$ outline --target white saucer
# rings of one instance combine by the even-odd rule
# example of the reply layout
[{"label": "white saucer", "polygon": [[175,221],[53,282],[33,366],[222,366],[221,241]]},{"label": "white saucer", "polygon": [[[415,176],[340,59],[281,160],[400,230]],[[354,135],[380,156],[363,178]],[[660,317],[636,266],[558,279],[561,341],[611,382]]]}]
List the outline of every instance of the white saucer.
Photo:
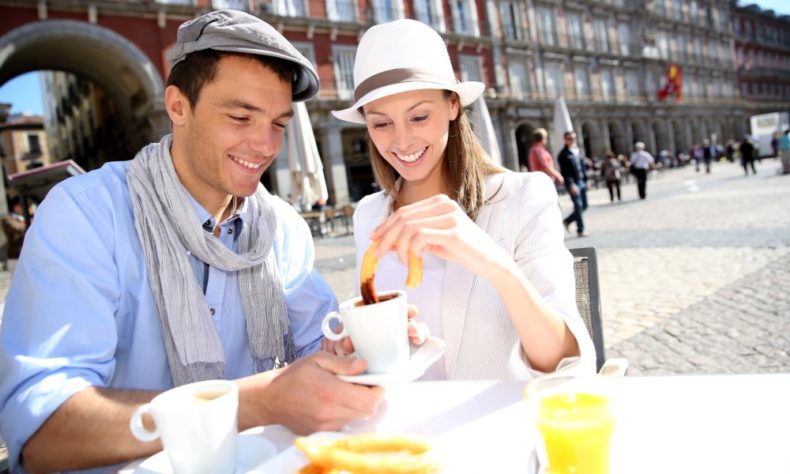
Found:
[{"label": "white saucer", "polygon": [[404,367],[387,373],[352,375],[338,375],[339,378],[345,381],[365,385],[376,385],[380,386],[411,382],[422,376],[426,369],[439,359],[443,354],[447,345],[442,339],[435,337],[429,337],[422,346],[412,347],[412,350],[409,361]]},{"label": "white saucer", "polygon": [[[236,473],[241,474],[255,471],[256,467],[278,454],[273,444],[259,435],[249,435],[239,434],[237,440],[237,456]],[[131,473],[136,474],[172,474],[173,472],[169,459],[164,451],[161,451],[144,460],[137,465]],[[125,473],[130,471],[121,470],[120,473]]]}]

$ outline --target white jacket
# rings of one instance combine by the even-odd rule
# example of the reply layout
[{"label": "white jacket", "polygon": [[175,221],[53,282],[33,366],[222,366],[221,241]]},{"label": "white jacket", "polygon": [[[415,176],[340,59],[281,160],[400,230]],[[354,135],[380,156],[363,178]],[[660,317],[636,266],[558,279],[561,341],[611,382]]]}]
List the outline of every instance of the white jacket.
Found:
[{"label": "white jacket", "polygon": [[[592,342],[575,304],[575,285],[572,256],[564,244],[564,235],[556,190],[545,173],[521,173],[507,172],[489,176],[485,183],[486,204],[481,208],[476,223],[515,259],[524,274],[542,296],[563,318],[578,342],[582,356],[563,359],[556,369],[593,373],[595,369],[595,352]],[[488,281],[475,275],[459,264],[447,262],[441,295],[441,320],[443,337],[447,345],[444,360],[448,379],[530,379],[542,374],[530,367],[522,350],[519,338],[502,301]],[[392,211],[391,199],[381,191],[365,197],[358,203],[354,215],[354,233],[357,249],[357,269],[369,242],[368,235]]]}]

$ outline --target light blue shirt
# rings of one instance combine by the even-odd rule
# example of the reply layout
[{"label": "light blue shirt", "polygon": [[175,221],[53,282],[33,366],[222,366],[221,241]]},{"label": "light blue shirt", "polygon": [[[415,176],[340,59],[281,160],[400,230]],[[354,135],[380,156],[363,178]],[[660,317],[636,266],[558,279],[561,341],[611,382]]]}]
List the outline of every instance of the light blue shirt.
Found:
[{"label": "light blue shirt", "polygon": [[[129,162],[113,162],[83,176],[72,178],[53,188],[39,208],[25,241],[22,254],[11,285],[0,330],[0,430],[8,446],[11,466],[16,467],[23,444],[67,398],[90,386],[164,391],[172,385],[156,304],[150,289],[147,270],[137,233],[126,178]],[[288,313],[298,357],[317,351],[321,337],[320,322],[324,315],[338,307],[330,288],[314,269],[314,247],[308,226],[292,207],[278,198],[271,198],[278,220],[273,244],[285,292]],[[226,377],[232,379],[254,374],[254,364],[249,349],[236,273],[207,268],[195,257],[190,255],[195,277],[203,288],[226,358]],[[221,223],[220,239],[233,250],[248,207],[244,205],[238,217]],[[192,202],[202,220],[194,224],[212,229],[215,221],[196,201]]]}]

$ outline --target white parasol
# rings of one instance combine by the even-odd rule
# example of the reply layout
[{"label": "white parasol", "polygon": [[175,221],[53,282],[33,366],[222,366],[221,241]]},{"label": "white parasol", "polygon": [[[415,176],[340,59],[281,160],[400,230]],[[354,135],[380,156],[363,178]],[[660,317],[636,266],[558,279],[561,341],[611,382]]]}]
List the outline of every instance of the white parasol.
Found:
[{"label": "white parasol", "polygon": [[321,160],[316,143],[310,119],[305,105],[302,101],[293,104],[294,115],[287,126],[289,167],[291,174],[291,196],[292,204],[300,203],[302,209],[309,209],[318,201],[325,203],[328,197],[328,193]]},{"label": "white parasol", "polygon": [[502,165],[502,158],[497,139],[489,112],[487,106],[482,96],[473,102],[469,113],[472,126],[474,132],[484,149],[489,155],[495,163]]}]

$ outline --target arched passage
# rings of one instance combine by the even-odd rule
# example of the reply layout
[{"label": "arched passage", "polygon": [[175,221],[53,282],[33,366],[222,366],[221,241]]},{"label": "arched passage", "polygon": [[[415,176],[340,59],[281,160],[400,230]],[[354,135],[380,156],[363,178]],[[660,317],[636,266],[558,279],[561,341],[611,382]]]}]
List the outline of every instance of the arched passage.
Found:
[{"label": "arched passage", "polygon": [[604,142],[601,138],[601,134],[596,123],[589,121],[585,121],[582,125],[582,140],[586,157],[604,159],[606,151]]},{"label": "arched passage", "polygon": [[142,146],[157,139],[170,129],[163,103],[163,81],[156,68],[146,55],[135,45],[118,33],[98,25],[72,20],[49,20],[27,24],[17,28],[0,38],[0,64],[0,85],[18,75],[35,70],[52,70],[68,72],[93,83],[100,88],[111,102],[118,115],[118,139],[130,155],[114,157],[116,159],[129,159]]},{"label": "arched passage", "polygon": [[610,150],[617,154],[627,154],[628,150],[627,144],[627,138],[620,123],[615,121],[608,122],[609,140],[609,144]]},{"label": "arched passage", "polygon": [[534,141],[532,136],[534,131],[538,127],[534,124],[527,122],[519,125],[515,132],[515,139],[517,147],[518,161],[519,167],[528,168],[528,156],[529,150]]},{"label": "arched passage", "polygon": [[674,152],[677,153],[678,150],[688,151],[690,148],[690,144],[688,139],[685,125],[683,121],[679,120],[674,120],[672,123],[673,127],[673,131],[675,144],[675,148]]},{"label": "arched passage", "polygon": [[672,151],[673,146],[672,145],[667,123],[662,120],[655,120],[652,125],[655,135],[655,140],[656,152],[659,153],[662,151],[667,150]]}]

